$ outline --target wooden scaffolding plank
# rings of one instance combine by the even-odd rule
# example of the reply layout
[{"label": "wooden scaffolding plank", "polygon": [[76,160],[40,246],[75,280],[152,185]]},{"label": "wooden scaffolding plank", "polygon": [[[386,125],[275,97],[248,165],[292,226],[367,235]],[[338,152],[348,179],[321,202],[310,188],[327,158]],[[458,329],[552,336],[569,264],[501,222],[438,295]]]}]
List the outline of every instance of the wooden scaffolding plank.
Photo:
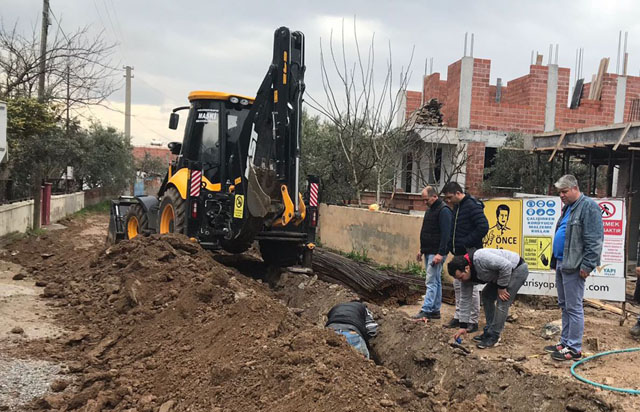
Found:
[{"label": "wooden scaffolding plank", "polygon": [[616,151],[619,146],[622,142],[623,140],[626,136],[631,126],[631,123],[628,123],[621,135],[616,144],[614,145],[613,150]]},{"label": "wooden scaffolding plank", "polygon": [[560,136],[557,142],[556,146],[553,151],[548,161],[549,162],[551,162],[553,159],[556,153],[560,147],[567,133],[565,130]]}]

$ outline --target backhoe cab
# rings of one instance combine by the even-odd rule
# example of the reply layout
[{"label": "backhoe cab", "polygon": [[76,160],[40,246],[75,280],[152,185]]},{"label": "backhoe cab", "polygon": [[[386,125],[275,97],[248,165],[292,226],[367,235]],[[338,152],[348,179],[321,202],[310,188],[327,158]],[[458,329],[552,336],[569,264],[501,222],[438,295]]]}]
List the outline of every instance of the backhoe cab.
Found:
[{"label": "backhoe cab", "polygon": [[176,130],[179,122],[179,111],[189,109],[183,141],[170,143],[169,148],[176,158],[171,164],[157,196],[122,197],[112,202],[110,237],[115,240],[132,238],[140,234],[159,233],[183,233],[209,249],[223,249],[233,253],[244,252],[257,239],[265,262],[283,267],[301,263],[309,265],[315,240],[319,181],[310,175],[303,197],[299,187],[301,103],[304,90],[304,34],[282,27],[275,32],[273,60],[255,98],[213,91],[194,91],[188,95],[189,105],[174,109],[170,116],[169,127]]}]

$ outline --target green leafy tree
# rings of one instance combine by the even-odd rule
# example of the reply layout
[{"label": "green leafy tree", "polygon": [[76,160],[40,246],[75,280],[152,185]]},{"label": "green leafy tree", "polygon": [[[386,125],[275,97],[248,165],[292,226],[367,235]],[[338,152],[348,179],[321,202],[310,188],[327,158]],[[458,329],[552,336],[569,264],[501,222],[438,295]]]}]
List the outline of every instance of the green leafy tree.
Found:
[{"label": "green leafy tree", "polygon": [[[512,133],[507,138],[503,147],[498,148],[493,164],[484,170],[484,192],[492,195],[515,191],[527,193],[542,194],[547,194],[550,182],[554,182],[563,175],[560,157],[557,153],[552,162],[549,162],[550,154],[540,154],[540,159],[538,163],[538,155],[524,149],[524,135],[517,133]],[[574,161],[569,164],[568,172],[576,176],[579,182],[587,182],[589,178],[588,167],[579,161]],[[553,171],[551,166],[553,162]]]},{"label": "green leafy tree", "polygon": [[162,158],[154,156],[147,152],[145,152],[143,159],[135,159],[135,171],[143,173],[147,176],[158,176],[162,177],[166,174],[168,166],[166,161]]},{"label": "green leafy tree", "polygon": [[111,127],[105,127],[98,123],[92,123],[88,129],[82,142],[84,157],[76,169],[76,174],[83,179],[84,183],[91,188],[99,187],[110,191],[123,189],[129,184],[134,173],[134,163],[131,146],[122,133]]},{"label": "green leafy tree", "polygon": [[76,140],[67,136],[59,126],[59,120],[55,114],[55,110],[50,104],[40,103],[34,99],[26,98],[8,99],[7,106],[8,118],[7,133],[9,160],[5,170],[14,183],[14,197],[26,197],[30,195],[29,185],[36,176],[60,178],[64,172],[67,165],[71,164],[73,159],[77,157],[79,148]]}]

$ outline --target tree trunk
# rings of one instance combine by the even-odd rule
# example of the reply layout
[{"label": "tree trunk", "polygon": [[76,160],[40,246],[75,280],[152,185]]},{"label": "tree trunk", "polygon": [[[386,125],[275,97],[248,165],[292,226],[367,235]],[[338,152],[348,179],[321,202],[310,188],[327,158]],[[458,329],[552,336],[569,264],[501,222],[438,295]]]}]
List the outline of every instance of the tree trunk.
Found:
[{"label": "tree trunk", "polygon": [[380,205],[381,195],[381,173],[382,173],[380,169],[379,168],[376,172],[376,176],[377,180],[376,185],[376,202],[379,206]]}]

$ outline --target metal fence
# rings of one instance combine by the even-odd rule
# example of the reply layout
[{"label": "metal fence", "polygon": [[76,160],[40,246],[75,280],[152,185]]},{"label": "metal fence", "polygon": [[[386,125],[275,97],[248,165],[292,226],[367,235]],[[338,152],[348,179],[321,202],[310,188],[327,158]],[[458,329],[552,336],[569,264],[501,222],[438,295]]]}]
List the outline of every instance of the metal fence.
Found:
[{"label": "metal fence", "polygon": [[[0,179],[0,204],[7,204],[32,199],[31,186],[29,182],[19,182],[12,179]],[[54,195],[72,193],[81,191],[83,187],[83,183],[81,179],[47,179],[46,183],[51,183],[52,187],[52,194]]]}]

